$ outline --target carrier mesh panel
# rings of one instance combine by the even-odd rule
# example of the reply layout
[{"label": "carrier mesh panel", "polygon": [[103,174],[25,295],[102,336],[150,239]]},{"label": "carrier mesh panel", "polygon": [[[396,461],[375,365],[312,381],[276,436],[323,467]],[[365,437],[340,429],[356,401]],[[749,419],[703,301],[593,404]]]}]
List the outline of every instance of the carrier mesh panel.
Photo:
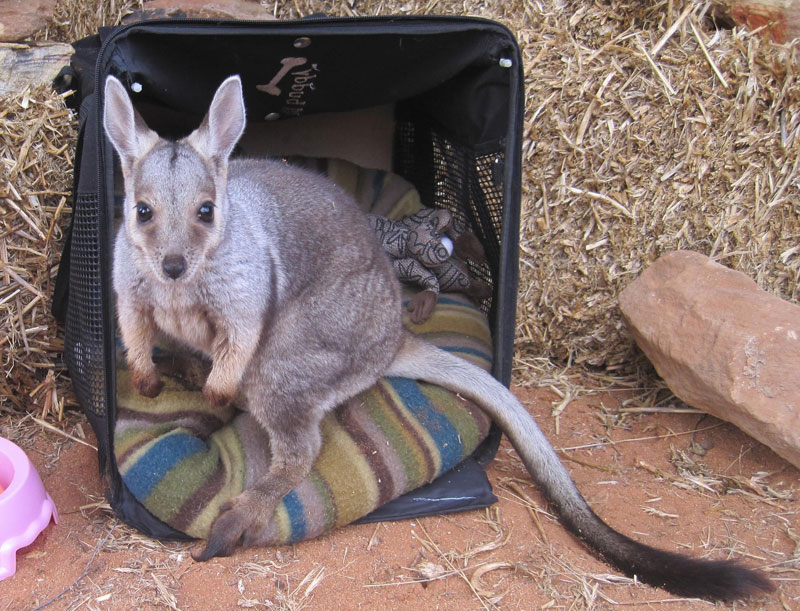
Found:
[{"label": "carrier mesh panel", "polygon": [[[500,260],[500,239],[503,209],[503,153],[476,156],[472,150],[454,143],[428,126],[409,120],[402,120],[397,123],[394,146],[394,170],[415,186],[419,192],[424,205],[449,209],[461,221],[466,223],[479,238],[486,252],[487,264],[477,267],[470,264],[472,273],[493,285],[499,274]],[[491,309],[491,298],[485,301],[484,307],[487,311]]]},{"label": "carrier mesh panel", "polygon": [[[466,223],[479,238],[485,250],[487,262],[479,267],[470,264],[470,272],[494,286],[500,277],[500,241],[503,211],[503,152],[476,156],[472,150],[454,143],[423,122],[403,118],[397,121],[394,139],[394,170],[418,189],[423,205],[448,209],[460,220]],[[473,455],[478,463],[484,466],[489,463],[496,453],[502,433],[494,423],[489,435]],[[483,310],[488,312],[493,333],[497,335],[500,315],[493,307],[492,297],[483,302]]]},{"label": "carrier mesh panel", "polygon": [[65,358],[69,367],[74,388],[80,404],[96,416],[106,417],[106,388],[101,279],[100,226],[99,198],[95,195],[79,195],[76,200],[70,257],[71,261],[69,284],[68,310],[65,331]]}]

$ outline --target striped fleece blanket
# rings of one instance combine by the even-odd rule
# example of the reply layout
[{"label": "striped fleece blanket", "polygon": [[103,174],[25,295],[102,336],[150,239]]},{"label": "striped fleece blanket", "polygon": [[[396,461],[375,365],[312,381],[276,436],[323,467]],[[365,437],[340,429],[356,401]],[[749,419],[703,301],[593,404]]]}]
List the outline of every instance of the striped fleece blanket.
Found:
[{"label": "striped fleece blanket", "polygon": [[[279,544],[311,538],[361,518],[388,501],[428,483],[469,456],[488,433],[490,421],[477,407],[446,390],[404,379],[381,379],[375,386],[330,413],[322,423],[323,446],[309,477],[283,499],[270,525],[269,542]],[[206,404],[197,385],[187,381],[187,377],[164,376],[165,388],[155,400],[142,397],[133,390],[122,358],[118,358],[117,411],[114,445],[118,467],[128,489],[155,516],[176,529],[196,538],[205,538],[223,503],[250,485],[268,467],[270,458],[267,436],[248,414],[233,409],[217,410]],[[369,212],[399,219],[420,209],[419,196],[409,183],[390,173],[365,169],[336,160],[294,159],[290,161],[325,174],[352,193]],[[485,315],[463,295],[441,295],[433,316],[423,325],[409,327],[435,344],[487,369],[491,366],[491,340]]]},{"label": "striped fleece blanket", "polygon": [[[429,482],[470,455],[487,434],[490,422],[479,408],[441,388],[401,378],[387,378],[330,413],[322,422],[323,448],[308,478],[282,500],[270,525],[269,543],[280,544],[311,538],[361,518],[388,501]],[[128,488],[154,516],[192,537],[205,538],[223,503],[251,484],[269,465],[268,439],[249,414],[230,409],[221,412],[206,404],[199,389],[179,377],[165,377],[165,388],[156,399],[143,398],[132,389],[126,370],[118,371],[115,451],[119,470]],[[487,369],[490,365],[491,346],[484,314],[467,299],[458,295],[443,295],[433,316],[416,330],[428,340]]]}]

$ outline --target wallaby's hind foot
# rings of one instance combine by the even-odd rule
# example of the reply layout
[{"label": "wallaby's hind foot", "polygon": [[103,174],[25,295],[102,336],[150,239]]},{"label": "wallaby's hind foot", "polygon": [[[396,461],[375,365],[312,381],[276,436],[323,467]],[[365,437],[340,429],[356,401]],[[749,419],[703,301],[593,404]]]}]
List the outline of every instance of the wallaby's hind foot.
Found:
[{"label": "wallaby's hind foot", "polygon": [[253,545],[249,540],[256,532],[261,533],[266,529],[274,511],[274,504],[268,516],[265,510],[264,501],[255,489],[248,489],[223,504],[219,515],[213,525],[204,548],[200,553],[192,553],[192,557],[197,561],[206,561],[218,556],[231,556],[240,544],[246,547]]}]

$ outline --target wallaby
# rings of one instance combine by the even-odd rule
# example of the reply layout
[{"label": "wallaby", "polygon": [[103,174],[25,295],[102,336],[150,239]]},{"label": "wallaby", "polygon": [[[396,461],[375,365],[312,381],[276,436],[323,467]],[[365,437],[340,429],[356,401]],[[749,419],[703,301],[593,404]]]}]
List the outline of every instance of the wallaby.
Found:
[{"label": "wallaby", "polygon": [[481,369],[417,338],[402,326],[400,284],[365,217],[351,197],[327,179],[277,161],[229,159],[246,125],[242,85],[238,75],[226,79],[216,91],[205,119],[196,131],[178,141],[164,140],[145,125],[118,79],[109,76],[105,82],[104,130],[120,157],[125,189],[124,218],[115,242],[113,273],[118,319],[133,384],[140,394],[153,398],[162,387],[151,355],[158,331],[211,358],[212,366],[202,391],[209,402],[220,407],[233,402],[257,421],[268,435],[273,462],[257,482],[227,503],[213,525],[205,549],[195,556],[198,561],[232,553],[238,544],[257,546],[278,502],[308,474],[321,446],[319,423],[325,413],[374,384],[380,376],[401,376],[437,384],[472,400],[497,422],[568,528],[607,561],[628,575],[683,596],[733,600],[773,588],[763,574],[732,562],[694,559],[642,545],[610,528],[591,510],[535,422],[509,390]]}]

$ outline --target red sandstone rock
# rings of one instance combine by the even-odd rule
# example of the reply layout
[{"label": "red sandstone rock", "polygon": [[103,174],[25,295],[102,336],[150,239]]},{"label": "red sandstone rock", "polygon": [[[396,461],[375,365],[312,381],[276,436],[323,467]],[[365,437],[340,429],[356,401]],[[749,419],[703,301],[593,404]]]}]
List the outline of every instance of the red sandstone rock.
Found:
[{"label": "red sandstone rock", "polygon": [[52,16],[56,0],[1,0],[0,5],[0,42],[16,42],[26,39],[44,27]]},{"label": "red sandstone rock", "polygon": [[620,307],[637,343],[673,392],[686,403],[736,425],[800,468],[800,307],[763,291],[746,275],[713,262],[706,256],[690,251],[677,251],[662,256],[620,294]]},{"label": "red sandstone rock", "polygon": [[719,0],[717,5],[723,13],[727,13],[736,24],[745,26],[752,31],[761,28],[775,43],[788,43],[800,36],[800,0]]}]

